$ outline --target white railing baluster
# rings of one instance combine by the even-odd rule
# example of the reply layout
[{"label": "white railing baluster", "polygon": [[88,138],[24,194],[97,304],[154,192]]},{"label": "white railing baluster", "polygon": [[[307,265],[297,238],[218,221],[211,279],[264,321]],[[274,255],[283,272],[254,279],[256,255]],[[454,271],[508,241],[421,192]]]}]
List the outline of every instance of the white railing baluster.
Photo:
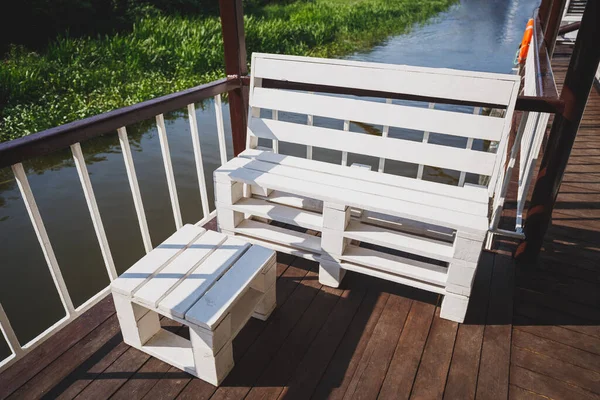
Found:
[{"label": "white railing baluster", "polygon": [[125,127],[118,128],[118,134],[123,156],[129,183],[141,233],[145,250],[147,254],[153,249],[142,199],[134,164],[130,146],[126,129]]},{"label": "white railing baluster", "polygon": [[[348,153],[344,151],[343,153],[342,151],[342,156],[341,165],[343,166],[347,166],[348,164]],[[343,130],[347,132],[349,131],[350,127],[350,121],[346,120],[344,122],[344,126]]]},{"label": "white railing baluster", "polygon": [[[272,148],[274,153],[279,153],[279,141],[277,140],[272,140]],[[272,110],[272,119],[276,121],[278,120],[278,110]]]},{"label": "white railing baluster", "polygon": [[165,171],[172,207],[176,228],[179,229],[183,226],[180,207],[178,197],[170,154],[163,113],[156,116],[156,121],[161,149]]},{"label": "white railing baluster", "polygon": [[[420,164],[419,163],[417,174],[417,179],[422,179],[424,170],[424,165]],[[422,142],[424,143],[428,143],[430,132],[426,131],[423,135],[423,138]],[[435,103],[429,103],[428,109],[434,109],[435,105]]]},{"label": "white railing baluster", "polygon": [[209,202],[208,197],[201,150],[195,106],[193,103],[187,106],[193,147],[196,166],[199,184],[200,195],[202,204],[203,218],[209,215]]},{"label": "white railing baluster", "polygon": [[227,156],[225,136],[223,115],[221,95],[219,94],[214,97],[215,103],[215,108],[218,138],[220,154],[221,161],[221,165],[227,164]]},{"label": "white railing baluster", "polygon": [[[461,170],[458,185],[458,186],[463,187],[465,182],[466,176],[466,172],[462,171]],[[467,139],[466,148],[467,150],[471,150],[473,145],[473,138],[469,138]],[[473,115],[479,115],[481,110],[481,107],[474,107]]]},{"label": "white railing baluster", "polygon": [[70,146],[72,152],[76,168],[83,190],[86,201],[90,214],[95,232],[99,243],[102,255],[108,275],[111,281],[118,277],[105,231],[100,214],[95,196],[87,168],[85,162],[80,143],[76,143]]},{"label": "white railing baluster", "polygon": [[52,247],[40,213],[23,167],[22,163],[18,163],[11,166],[14,174],[22,197],[46,261],[54,283],[62,303],[68,316],[71,316],[74,312],[74,306],[71,299]]},{"label": "white railing baluster", "polygon": [[[383,172],[385,167],[385,160],[384,158],[380,158],[379,162],[379,166],[378,170],[379,172]],[[389,126],[383,126],[382,137],[384,138],[388,137],[389,131]],[[388,104],[392,104],[392,99],[386,99],[386,103]]]},{"label": "white railing baluster", "polygon": [[[313,148],[312,146],[308,146],[306,147],[307,153],[307,159],[311,160],[313,157]],[[308,115],[307,118],[307,125],[309,126],[313,126],[314,123],[314,119],[312,115]]]},{"label": "white railing baluster", "polygon": [[23,350],[18,339],[2,306],[0,303],[0,328],[12,354],[3,360],[0,360],[0,368],[22,354]]}]

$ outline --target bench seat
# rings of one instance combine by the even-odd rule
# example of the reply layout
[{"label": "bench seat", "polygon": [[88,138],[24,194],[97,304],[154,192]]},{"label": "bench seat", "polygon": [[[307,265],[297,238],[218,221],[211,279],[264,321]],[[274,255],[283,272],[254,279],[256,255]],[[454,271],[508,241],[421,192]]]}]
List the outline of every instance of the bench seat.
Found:
[{"label": "bench seat", "polygon": [[[221,231],[274,249],[320,262],[323,269],[329,265],[331,273],[321,272],[320,281],[331,286],[338,286],[345,270],[352,270],[388,279],[463,300],[470,291],[483,239],[487,230],[487,189],[483,187],[446,187],[443,196],[439,194],[438,184],[374,172],[361,168],[349,168],[250,148],[215,171],[216,205]],[[322,233],[320,237],[303,232],[273,225],[271,220]],[[452,263],[456,272],[450,273]],[[344,269],[335,271],[338,265]],[[381,247],[390,251],[380,251]]]},{"label": "bench seat", "polygon": [[[218,224],[221,231],[248,241],[319,262],[319,281],[338,288],[347,269],[442,294],[441,317],[460,322],[464,320],[477,265],[490,224],[490,200],[499,189],[519,83],[518,76],[267,54],[252,55],[247,149],[214,172]],[[424,180],[425,166],[458,173],[455,185]],[[386,160],[417,165],[417,177],[404,177],[386,173]],[[336,151],[342,154],[340,165],[313,160],[313,147]],[[380,160],[377,168],[347,164],[350,153]],[[280,142],[306,149],[306,158],[280,154]],[[476,177],[482,186],[466,184],[467,175]],[[301,91],[296,84],[303,84],[314,92]],[[339,94],[357,91],[363,93],[353,97]],[[422,140],[415,140],[415,132],[422,135]],[[394,102],[392,98],[411,99]]]}]

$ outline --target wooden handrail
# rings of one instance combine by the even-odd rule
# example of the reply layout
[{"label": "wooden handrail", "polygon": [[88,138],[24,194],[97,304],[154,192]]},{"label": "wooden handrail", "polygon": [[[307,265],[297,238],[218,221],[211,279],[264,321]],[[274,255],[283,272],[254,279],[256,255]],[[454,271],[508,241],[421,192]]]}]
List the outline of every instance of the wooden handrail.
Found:
[{"label": "wooden handrail", "polygon": [[[388,98],[429,102],[441,102],[446,104],[465,105],[465,103],[457,101],[449,102],[448,101],[424,96],[412,96],[389,92],[354,89],[323,85],[313,85],[302,83],[287,81],[273,81],[265,79],[263,82],[264,87],[284,89],[352,95],[365,97]],[[543,96],[526,96],[522,95],[517,97],[516,109],[522,111],[526,111],[552,113],[563,112],[565,103],[556,96],[547,95]],[[552,93],[552,85],[554,81],[551,68],[549,74],[546,78],[545,83],[547,87],[544,93]],[[469,105],[474,106],[498,108],[502,108],[501,106],[493,104],[477,104],[469,103]],[[248,86],[250,80],[248,76],[242,77],[242,84]],[[554,92],[556,92],[556,88],[554,84]]]},{"label": "wooden handrail", "polygon": [[188,105],[241,87],[241,81],[238,76],[231,76],[199,86],[118,109],[56,127],[11,141],[0,143],[0,168],[9,166],[37,156],[42,156],[55,151],[66,148],[76,143],[114,131],[121,127],[152,118],[157,115],[184,108]]},{"label": "wooden handrail", "polygon": [[558,32],[560,35],[573,32],[574,31],[579,30],[581,23],[581,21],[577,21],[569,24],[564,25],[560,27]]}]

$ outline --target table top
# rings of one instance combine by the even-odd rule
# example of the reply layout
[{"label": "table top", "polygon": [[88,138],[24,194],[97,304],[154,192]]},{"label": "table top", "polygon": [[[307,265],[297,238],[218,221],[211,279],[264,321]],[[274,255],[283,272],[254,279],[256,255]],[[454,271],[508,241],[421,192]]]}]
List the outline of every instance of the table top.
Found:
[{"label": "table top", "polygon": [[240,239],[192,225],[185,225],[153,250],[137,262],[110,285],[113,293],[128,297],[133,302],[187,324],[193,324],[209,329],[215,328],[232,306],[248,289],[249,285],[260,273],[264,273],[275,265],[275,252],[262,246],[252,245]]}]

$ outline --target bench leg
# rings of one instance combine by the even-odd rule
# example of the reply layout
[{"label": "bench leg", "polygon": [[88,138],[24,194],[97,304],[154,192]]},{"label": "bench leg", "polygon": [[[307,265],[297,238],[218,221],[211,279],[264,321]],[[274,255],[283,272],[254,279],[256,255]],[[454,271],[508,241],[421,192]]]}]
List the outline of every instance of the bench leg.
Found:
[{"label": "bench leg", "polygon": [[122,333],[124,342],[136,348],[140,348],[161,329],[159,317],[157,313],[139,305],[131,302],[131,299],[113,292],[114,303]]},{"label": "bench leg", "polygon": [[244,214],[225,208],[236,203],[243,197],[244,185],[240,182],[228,181],[230,182],[215,181],[215,190],[217,214],[217,220],[219,231],[228,234],[233,234],[234,228],[244,220]]},{"label": "bench leg", "polygon": [[441,308],[440,317],[445,319],[450,320],[461,323],[464,322],[468,306],[469,301],[469,297],[465,296],[458,295],[451,293],[447,293],[444,297],[442,301]]},{"label": "bench leg", "polygon": [[276,286],[274,283],[271,288],[265,293],[262,299],[255,308],[253,312],[252,317],[256,318],[260,320],[265,321],[269,318],[271,314],[276,307]]},{"label": "bench leg", "polygon": [[210,383],[213,385],[218,386],[232,369],[234,365],[232,345],[232,336],[231,315],[229,315],[212,331],[198,327],[190,327],[190,341],[192,346],[196,375],[197,377]]},{"label": "bench leg", "polygon": [[250,286],[253,289],[263,293],[263,297],[262,298],[253,311],[252,317],[265,321],[267,320],[276,306],[276,261],[274,257],[269,265],[254,279]]},{"label": "bench leg", "polygon": [[349,241],[344,238],[344,232],[351,218],[351,208],[343,205],[326,202],[323,205],[323,225],[321,237],[321,247],[322,251],[321,260],[319,268],[319,282],[324,285],[332,287],[339,287],[346,271],[341,266],[338,260],[343,253],[345,248]]},{"label": "bench leg", "polygon": [[336,288],[339,287],[344,276],[345,276],[346,270],[342,268],[340,263],[336,261],[322,258],[319,267],[319,282],[324,285]]}]

